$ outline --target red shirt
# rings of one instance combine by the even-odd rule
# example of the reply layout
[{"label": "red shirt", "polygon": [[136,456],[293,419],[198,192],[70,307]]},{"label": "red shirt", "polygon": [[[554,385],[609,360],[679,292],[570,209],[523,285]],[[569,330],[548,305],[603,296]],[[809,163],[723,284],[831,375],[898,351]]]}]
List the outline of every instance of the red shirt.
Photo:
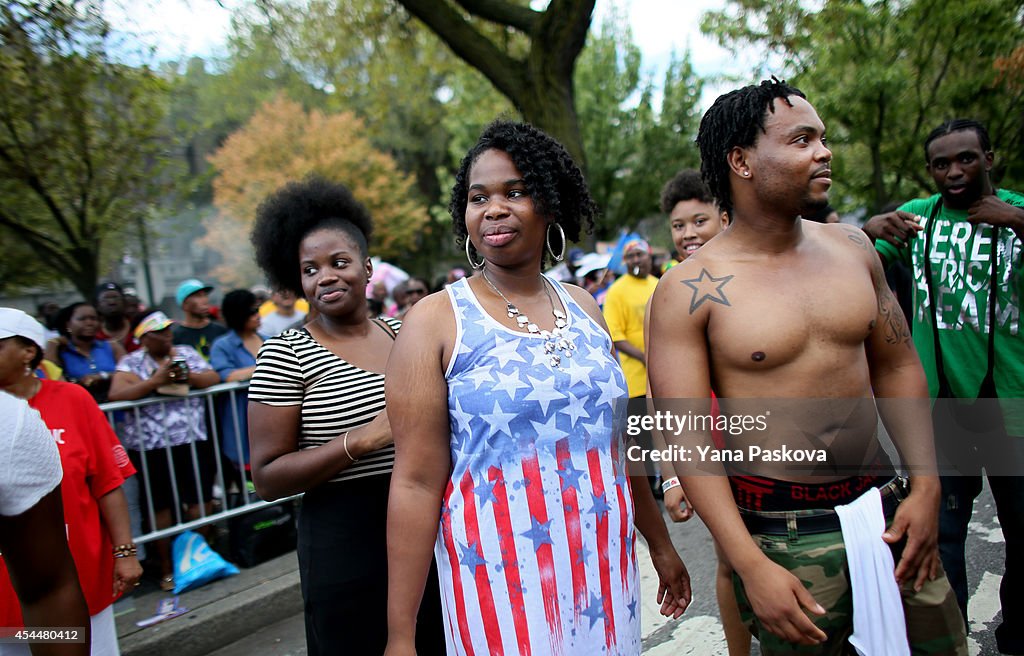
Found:
[{"label": "red shirt", "polygon": [[[43,380],[39,391],[28,403],[39,412],[57,443],[63,469],[62,496],[69,548],[75,562],[81,586],[91,615],[95,615],[109,606],[116,598],[113,594],[113,567],[112,544],[96,500],[121,486],[125,477],[136,473],[125,451],[104,415],[90,395],[80,386],[59,381]],[[0,557],[0,626],[23,627],[20,607],[4,563]]]}]

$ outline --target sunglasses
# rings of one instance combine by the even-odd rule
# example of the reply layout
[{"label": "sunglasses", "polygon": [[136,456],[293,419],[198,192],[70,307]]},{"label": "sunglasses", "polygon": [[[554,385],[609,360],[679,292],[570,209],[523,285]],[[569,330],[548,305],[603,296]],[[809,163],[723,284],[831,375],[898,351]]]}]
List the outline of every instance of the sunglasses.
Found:
[{"label": "sunglasses", "polygon": [[427,294],[427,290],[423,288],[412,288],[406,290],[405,294],[416,294],[423,295]]}]

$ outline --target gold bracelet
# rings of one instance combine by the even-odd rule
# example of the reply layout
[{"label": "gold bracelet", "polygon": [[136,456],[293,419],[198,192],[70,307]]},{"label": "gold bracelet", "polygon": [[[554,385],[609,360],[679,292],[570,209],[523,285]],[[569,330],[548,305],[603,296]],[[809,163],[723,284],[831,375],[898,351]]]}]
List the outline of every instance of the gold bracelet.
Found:
[{"label": "gold bracelet", "polygon": [[114,558],[137,557],[137,547],[135,543],[128,543],[113,547],[113,554]]}]

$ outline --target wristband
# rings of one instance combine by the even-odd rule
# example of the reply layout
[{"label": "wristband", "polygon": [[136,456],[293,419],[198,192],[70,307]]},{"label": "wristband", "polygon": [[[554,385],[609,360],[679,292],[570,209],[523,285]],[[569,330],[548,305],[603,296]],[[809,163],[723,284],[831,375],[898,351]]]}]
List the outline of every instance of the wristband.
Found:
[{"label": "wristband", "polygon": [[678,477],[672,477],[662,482],[662,492],[664,493],[673,488],[678,487],[682,487]]}]

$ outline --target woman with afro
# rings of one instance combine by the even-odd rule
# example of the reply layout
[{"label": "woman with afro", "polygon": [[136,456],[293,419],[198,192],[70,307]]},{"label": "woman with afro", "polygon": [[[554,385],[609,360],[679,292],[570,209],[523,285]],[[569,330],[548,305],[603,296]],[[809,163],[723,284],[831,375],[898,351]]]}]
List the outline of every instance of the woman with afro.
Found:
[{"label": "woman with afro", "polygon": [[[367,211],[345,187],[314,176],[280,188],[260,205],[252,234],[257,260],[272,288],[288,290],[306,298],[317,317],[300,329],[290,329],[264,342],[250,383],[248,416],[253,480],[259,495],[267,501],[305,492],[299,520],[298,555],[309,654],[382,654],[387,641],[387,575],[385,522],[394,451],[384,396],[385,367],[401,322],[369,317],[365,293],[373,269],[367,249],[373,223]],[[418,615],[421,638],[417,644],[418,654],[442,654],[444,650],[437,587]]]}]

